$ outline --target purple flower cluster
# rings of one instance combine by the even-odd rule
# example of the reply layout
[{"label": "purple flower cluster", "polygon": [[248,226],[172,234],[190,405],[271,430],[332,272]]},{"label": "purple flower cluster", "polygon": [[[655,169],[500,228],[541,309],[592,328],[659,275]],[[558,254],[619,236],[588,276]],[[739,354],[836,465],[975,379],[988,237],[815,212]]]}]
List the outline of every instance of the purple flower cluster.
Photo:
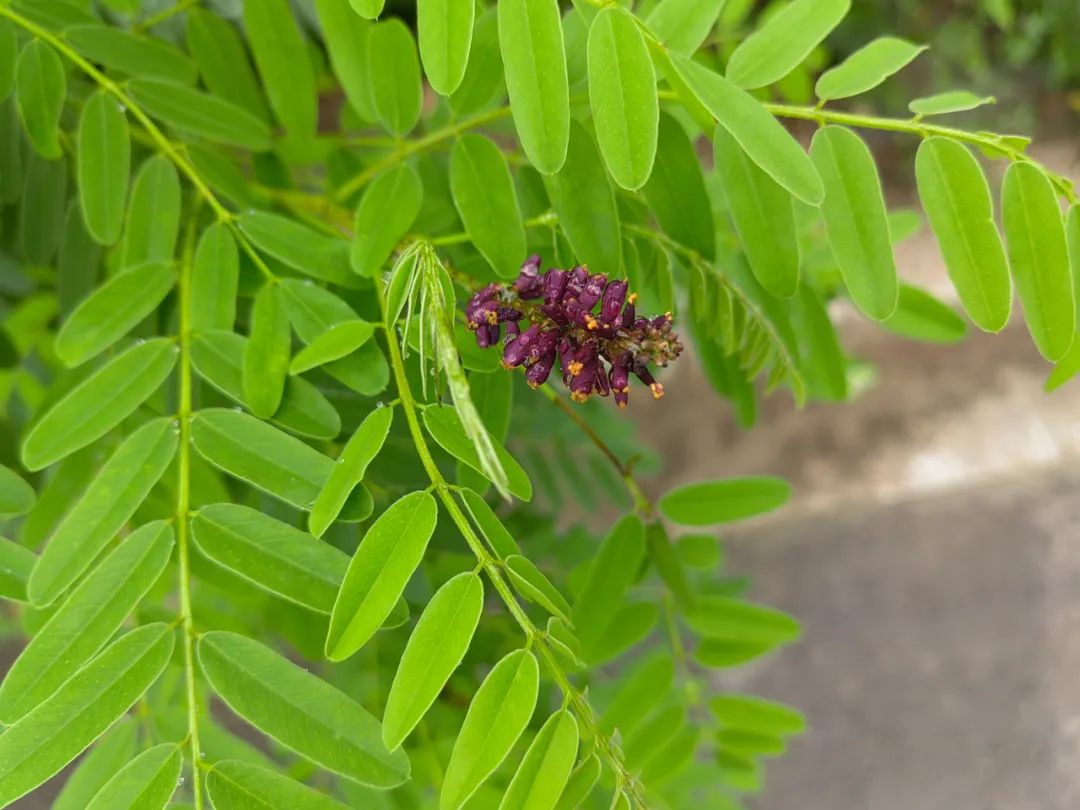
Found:
[{"label": "purple flower cluster", "polygon": [[638,317],[634,306],[636,295],[629,295],[626,280],[610,280],[603,274],[590,274],[585,266],[540,272],[540,256],[530,256],[522,266],[519,276],[511,285],[490,284],[473,294],[466,308],[467,327],[476,333],[479,347],[498,346],[503,323],[507,328],[502,363],[507,369],[524,365],[527,382],[534,388],[546,382],[558,358],[565,386],[569,388],[573,401],[584,402],[593,394],[612,395],[620,408],[627,405],[631,373],[649,387],[656,399],[663,395],[663,386],[653,378],[648,365],[665,366],[680,355],[683,347],[672,327],[671,313],[652,318]]}]

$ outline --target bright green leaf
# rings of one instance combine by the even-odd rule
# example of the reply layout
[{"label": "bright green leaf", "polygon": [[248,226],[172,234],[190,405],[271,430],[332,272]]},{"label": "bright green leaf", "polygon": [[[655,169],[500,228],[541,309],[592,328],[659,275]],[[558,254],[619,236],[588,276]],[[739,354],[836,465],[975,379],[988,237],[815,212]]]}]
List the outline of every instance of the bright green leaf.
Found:
[{"label": "bright green leaf", "polygon": [[203,82],[211,94],[244,108],[262,122],[267,122],[269,115],[266,102],[237,27],[228,20],[207,9],[194,7],[186,9],[188,50],[198,66]]},{"label": "bright green leaf", "polygon": [[386,263],[398,243],[412,225],[419,213],[423,196],[423,188],[416,171],[407,165],[400,165],[375,179],[367,188],[357,207],[354,228],[355,235],[351,246],[351,264],[354,271],[363,276],[374,277]]},{"label": "bright green leaf", "polygon": [[692,54],[705,42],[727,0],[662,0],[653,9],[645,21],[649,29],[662,43],[675,52],[688,56]]},{"label": "bright green leaf", "polygon": [[734,694],[724,694],[712,698],[709,703],[710,709],[722,726],[759,733],[783,736],[802,734],[806,729],[806,719],[802,713],[781,703],[750,695]]},{"label": "bright green leaf", "polygon": [[819,77],[815,87],[815,94],[823,101],[841,99],[862,94],[876,87],[906,66],[929,46],[917,45],[896,37],[885,36],[877,38],[854,52],[838,65],[829,69]]},{"label": "bright green leaf", "polygon": [[576,810],[587,798],[592,791],[599,778],[601,770],[599,759],[594,753],[578,764],[572,772],[555,806],[556,810]]},{"label": "bright green leaf", "polygon": [[84,755],[65,781],[49,810],[86,810],[90,801],[111,777],[133,758],[136,750],[136,726],[132,718],[125,718],[119,722]]},{"label": "bright green leaf", "polygon": [[21,545],[0,536],[0,598],[24,602],[27,601],[26,589],[29,578],[38,558],[33,552]]},{"label": "bright green leaf", "polygon": [[[425,427],[434,440],[448,453],[477,471],[484,473],[475,446],[468,438],[456,412],[451,406],[435,405],[424,409],[422,414]],[[532,496],[532,486],[523,468],[500,444],[492,439],[494,450],[507,476],[509,490],[516,497],[524,501],[530,500]]]},{"label": "bright green leaf", "polygon": [[905,337],[937,343],[951,343],[959,341],[965,337],[967,329],[964,321],[953,308],[942,302],[923,290],[908,284],[901,284],[897,308],[889,318],[882,322],[883,328]]},{"label": "bright green leaf", "polygon": [[597,644],[614,619],[628,588],[636,579],[645,555],[645,532],[641,521],[636,515],[627,515],[615,524],[604,540],[589,569],[589,575],[573,606],[573,622],[583,649],[587,651]]},{"label": "bright green leaf", "polygon": [[259,290],[252,309],[250,333],[243,359],[242,380],[245,403],[255,415],[263,419],[272,417],[280,405],[289,368],[291,343],[291,332],[283,292],[277,283],[267,283]]},{"label": "bright green leaf", "polygon": [[350,6],[348,0],[316,0],[315,5],[321,26],[324,41],[333,70],[351,107],[364,121],[374,121],[376,117],[371,90],[368,55],[371,29],[371,24],[359,16]]},{"label": "bright green leaf", "polygon": [[292,810],[346,810],[346,806],[327,796],[287,776],[254,764],[233,760],[215,763],[206,777],[207,790],[215,810],[278,810],[283,807]]},{"label": "bright green leaf", "polygon": [[989,104],[997,103],[993,96],[981,97],[968,91],[950,91],[914,100],[908,105],[911,112],[921,116],[940,115],[971,110]]},{"label": "bright green leaf", "polygon": [[472,40],[475,11],[475,3],[471,0],[417,0],[417,24],[420,54],[429,83],[436,92],[447,97],[458,88],[465,74]]},{"label": "bright green leaf", "polygon": [[123,225],[130,173],[130,133],[125,113],[117,102],[103,91],[98,91],[87,102],[81,115],[78,133],[77,161],[80,202],[87,230],[100,244],[111,245],[120,238]]},{"label": "bright green leaf", "polygon": [[373,20],[379,17],[384,7],[385,0],[349,0],[350,4],[357,14],[366,19]]},{"label": "bright green leaf", "polygon": [[336,324],[324,333],[311,342],[293,358],[289,371],[293,376],[349,355],[356,351],[374,335],[374,324],[359,319]]},{"label": "bright green leaf", "polygon": [[93,798],[84,810],[163,810],[177,788],[183,763],[181,748],[173,743],[163,743],[140,753],[112,777]]},{"label": "bright green leaf", "polygon": [[422,91],[420,67],[412,34],[408,27],[397,17],[374,25],[371,31],[368,46],[368,70],[374,107],[380,121],[391,134],[400,137],[410,133],[418,122],[422,107]]},{"label": "bright green leaf", "polygon": [[253,211],[237,216],[237,222],[244,234],[261,250],[301,273],[323,281],[342,283],[348,274],[348,243],[344,240],[323,235],[287,217],[262,211]]},{"label": "bright green leaf", "polygon": [[779,478],[765,477],[746,477],[691,484],[671,490],[660,499],[659,506],[664,515],[674,522],[690,526],[704,526],[740,520],[777,509],[786,503],[790,497],[791,489],[787,482]]},{"label": "bright green leaf", "polygon": [[217,222],[211,225],[202,233],[195,251],[191,274],[191,329],[197,333],[212,330],[232,330],[236,316],[236,301],[238,289],[240,260],[237,244],[226,223]]},{"label": "bright green leaf", "polygon": [[709,638],[773,646],[790,642],[798,638],[801,632],[799,622],[789,615],[776,609],[728,597],[702,596],[694,610],[686,615],[687,624],[697,632]]},{"label": "bright green leaf", "polygon": [[121,270],[152,262],[172,262],[179,230],[182,199],[179,177],[173,164],[162,154],[146,159],[137,174],[132,190],[126,226],[120,248],[120,265]]},{"label": "bright green leaf", "polygon": [[525,753],[500,805],[500,810],[550,810],[554,808],[571,774],[578,749],[578,725],[573,715],[565,709],[552,715],[544,724]]},{"label": "bright green leaf", "polygon": [[513,555],[520,555],[521,551],[516,541],[482,497],[471,490],[465,490],[460,492],[462,500],[485,540],[498,557],[505,559]]},{"label": "bright green leaf", "polygon": [[30,511],[34,505],[36,496],[33,488],[16,473],[7,467],[0,464],[0,515],[21,515]]},{"label": "bright green leaf", "polygon": [[571,609],[565,598],[531,561],[521,555],[511,555],[505,559],[508,576],[515,588],[524,598],[542,605],[545,609],[568,622],[570,618]]},{"label": "bright green leaf", "polygon": [[653,706],[657,696],[668,694],[672,687],[674,676],[674,662],[668,653],[656,653],[635,666],[633,670],[624,680],[614,698],[600,717],[599,727],[606,733],[611,733],[618,729],[624,734],[631,732],[643,721]]},{"label": "bright green leaf", "polygon": [[115,26],[98,24],[74,26],[64,29],[64,36],[74,49],[91,61],[131,77],[159,79],[177,85],[195,84],[197,77],[197,67],[182,51],[163,39],[143,36]]}]

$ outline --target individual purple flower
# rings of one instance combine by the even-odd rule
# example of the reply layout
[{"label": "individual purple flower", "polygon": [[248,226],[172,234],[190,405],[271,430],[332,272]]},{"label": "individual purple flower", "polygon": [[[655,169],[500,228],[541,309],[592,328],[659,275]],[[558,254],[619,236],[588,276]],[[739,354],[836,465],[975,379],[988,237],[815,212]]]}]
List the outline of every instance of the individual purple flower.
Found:
[{"label": "individual purple flower", "polygon": [[600,311],[600,322],[605,326],[609,327],[617,325],[626,297],[628,285],[626,281],[616,280],[609,283],[603,293]]},{"label": "individual purple flower", "polygon": [[544,278],[540,273],[541,259],[539,255],[533,254],[522,264],[518,278],[513,283],[514,289],[523,300],[529,300],[539,298],[544,294]]},{"label": "individual purple flower", "polygon": [[539,337],[540,327],[534,323],[514,340],[506,344],[503,353],[502,365],[507,369],[522,365],[526,360],[533,342]]},{"label": "individual purple flower", "polygon": [[541,357],[526,370],[526,381],[532,388],[536,388],[545,383],[550,375],[556,359],[556,351],[553,349]]}]

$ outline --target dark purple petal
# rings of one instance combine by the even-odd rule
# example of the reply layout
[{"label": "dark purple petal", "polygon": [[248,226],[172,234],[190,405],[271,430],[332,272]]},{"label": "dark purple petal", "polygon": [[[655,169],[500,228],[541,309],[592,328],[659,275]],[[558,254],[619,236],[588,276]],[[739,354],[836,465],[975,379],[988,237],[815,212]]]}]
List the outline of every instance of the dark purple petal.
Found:
[{"label": "dark purple petal", "polygon": [[610,392],[608,373],[602,361],[597,364],[594,382],[594,392],[603,397],[607,397]]},{"label": "dark purple petal", "polygon": [[554,350],[553,350],[542,356],[526,370],[526,380],[529,385],[534,388],[538,387],[544,383],[548,378],[553,368],[556,359]]},{"label": "dark purple petal", "polygon": [[506,344],[503,353],[502,365],[506,368],[512,368],[520,365],[525,362],[531,347],[539,335],[539,326],[534,324],[524,331],[514,340]]},{"label": "dark purple petal", "polygon": [[664,390],[662,385],[656,381],[649,370],[643,366],[639,366],[635,365],[634,372],[639,379],[649,387],[655,399],[660,399],[664,394]]},{"label": "dark purple petal", "polygon": [[603,293],[600,312],[600,319],[605,325],[615,325],[625,302],[628,284],[623,280],[616,280],[608,284]]},{"label": "dark purple petal", "polygon": [[522,299],[534,299],[540,297],[543,292],[543,280],[540,274],[541,259],[539,255],[534,254],[523,263],[518,277],[512,285]]},{"label": "dark purple petal", "polygon": [[607,284],[607,277],[603,274],[595,274],[588,279],[584,286],[583,291],[579,297],[582,304],[586,309],[591,311],[598,301],[599,302]]}]

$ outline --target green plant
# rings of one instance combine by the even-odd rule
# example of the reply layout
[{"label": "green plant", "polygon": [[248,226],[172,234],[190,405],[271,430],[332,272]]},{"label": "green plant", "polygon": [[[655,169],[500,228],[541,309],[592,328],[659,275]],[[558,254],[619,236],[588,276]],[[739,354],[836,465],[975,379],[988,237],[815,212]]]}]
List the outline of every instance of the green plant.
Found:
[{"label": "green plant", "polygon": [[[12,540],[0,539],[0,595],[18,607],[4,613],[6,631],[31,639],[0,685],[0,805],[31,792],[88,748],[55,806],[104,808],[483,807],[729,807],[760,788],[762,763],[805,727],[797,710],[750,696],[717,693],[709,672],[754,660],[798,638],[796,619],[746,598],[744,580],[721,574],[721,550],[711,533],[669,534],[669,526],[710,527],[778,509],[790,496],[784,481],[761,477],[699,482],[652,497],[638,477],[657,462],[597,393],[663,414],[663,406],[626,391],[634,374],[660,394],[649,369],[679,357],[681,329],[712,384],[746,427],[755,421],[759,376],[802,401],[848,399],[860,366],[844,354],[824,304],[843,297],[886,328],[920,340],[959,340],[967,327],[957,312],[897,278],[892,246],[919,225],[914,211],[887,211],[873,157],[855,130],[888,130],[921,140],[915,168],[921,197],[968,318],[990,332],[1005,326],[1015,281],[1033,339],[1061,383],[1080,368],[1073,295],[1080,259],[1080,214],[1071,184],[1026,156],[1027,139],[943,126],[932,118],[982,103],[963,91],[913,101],[911,119],[841,112],[830,102],[868,92],[920,54],[919,46],[884,37],[817,78],[815,106],[767,103],[765,88],[810,75],[806,61],[848,11],[848,0],[792,0],[735,45],[745,3],[699,0],[560,6],[553,0],[419,0],[415,34],[377,0],[142,3],[138,0],[6,0],[0,3],[0,49],[4,450],[0,502]],[[989,187],[973,149],[1008,164],[1002,192],[1004,243],[995,224]],[[570,503],[621,515],[603,539],[564,520]],[[782,122],[818,124],[808,153]],[[705,171],[695,145],[711,137],[715,164]],[[554,367],[571,387],[572,402],[546,379]]]}]

